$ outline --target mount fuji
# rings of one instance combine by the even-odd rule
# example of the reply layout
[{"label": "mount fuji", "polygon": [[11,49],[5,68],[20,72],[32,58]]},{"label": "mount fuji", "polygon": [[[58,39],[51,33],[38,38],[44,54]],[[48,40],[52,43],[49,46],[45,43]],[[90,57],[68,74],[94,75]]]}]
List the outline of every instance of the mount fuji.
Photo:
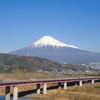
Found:
[{"label": "mount fuji", "polygon": [[60,40],[57,40],[54,38],[50,36],[45,36],[43,37],[30,45],[30,46],[24,48],[11,52],[10,53],[10,54],[14,54],[22,56],[35,56],[48,59],[61,63],[79,64],[87,64],[93,62],[100,62],[100,53],[94,53],[89,51],[83,50],[76,46],[67,44],[59,41]]},{"label": "mount fuji", "polygon": [[66,47],[73,48],[78,48],[78,47],[71,45],[66,44],[57,40],[50,36],[45,36],[43,37],[31,45],[31,47],[46,47],[50,46],[54,48]]}]

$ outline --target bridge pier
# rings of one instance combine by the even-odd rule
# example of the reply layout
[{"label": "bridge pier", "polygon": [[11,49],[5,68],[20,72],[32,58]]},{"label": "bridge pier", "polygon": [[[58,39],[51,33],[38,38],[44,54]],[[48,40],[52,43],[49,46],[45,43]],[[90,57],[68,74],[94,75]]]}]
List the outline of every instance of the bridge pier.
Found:
[{"label": "bridge pier", "polygon": [[62,87],[62,83],[60,81],[58,84],[58,89],[61,89]]},{"label": "bridge pier", "polygon": [[79,83],[75,82],[75,86],[78,86],[78,84]]},{"label": "bridge pier", "polygon": [[67,87],[67,82],[64,82],[64,88],[66,91]]},{"label": "bridge pier", "polygon": [[41,90],[40,92],[41,88],[40,90],[41,86],[40,84],[37,84],[37,94],[40,94]]},{"label": "bridge pier", "polygon": [[79,81],[79,86],[82,86],[82,80]]},{"label": "bridge pier", "polygon": [[91,84],[94,84],[94,80],[90,81],[93,83]]},{"label": "bridge pier", "polygon": [[10,100],[10,86],[6,86],[5,89],[5,100]]},{"label": "bridge pier", "polygon": [[43,94],[47,94],[47,83],[44,83],[43,86]]},{"label": "bridge pier", "polygon": [[13,100],[18,100],[18,90],[17,86],[14,86],[14,91],[13,96]]}]

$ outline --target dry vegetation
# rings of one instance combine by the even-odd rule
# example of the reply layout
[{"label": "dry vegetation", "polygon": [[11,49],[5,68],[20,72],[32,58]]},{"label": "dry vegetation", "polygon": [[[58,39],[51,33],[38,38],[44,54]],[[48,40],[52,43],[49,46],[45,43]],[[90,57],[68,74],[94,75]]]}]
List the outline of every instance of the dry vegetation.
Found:
[{"label": "dry vegetation", "polygon": [[19,70],[15,72],[10,74],[11,73],[5,74],[0,74],[0,80],[25,80],[34,78],[39,79],[49,78],[53,78],[60,77],[58,78],[63,77],[67,77],[64,75],[59,75],[53,74],[39,73],[34,73],[36,72],[30,73],[25,73],[21,71],[20,72]]},{"label": "dry vegetation", "polygon": [[78,86],[74,87],[76,86],[70,87],[69,86],[67,90],[62,90],[64,89],[60,90],[52,90],[48,91],[48,95],[46,96],[44,96],[44,98],[48,98],[48,97],[52,99],[50,100],[100,100],[100,83],[96,83],[93,85],[89,84],[85,84],[85,85],[81,87]]}]

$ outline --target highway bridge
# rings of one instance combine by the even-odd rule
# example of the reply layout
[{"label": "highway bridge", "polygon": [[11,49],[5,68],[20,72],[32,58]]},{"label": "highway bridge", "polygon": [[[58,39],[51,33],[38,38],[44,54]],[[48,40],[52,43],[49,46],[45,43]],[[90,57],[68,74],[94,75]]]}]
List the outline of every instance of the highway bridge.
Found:
[{"label": "highway bridge", "polygon": [[82,78],[62,78],[48,79],[37,79],[25,80],[21,80],[9,81],[5,81],[1,80],[0,83],[0,87],[5,87],[5,100],[10,100],[10,91],[11,85],[13,87],[14,91],[13,96],[13,100],[18,100],[18,90],[17,86],[22,86],[22,85],[26,86],[27,85],[31,85],[35,84],[36,85],[37,93],[38,94],[42,93],[41,92],[41,85],[43,88],[43,94],[47,94],[47,84],[52,83],[58,83],[58,88],[61,89],[63,84],[63,87],[66,91],[67,87],[67,83],[70,82],[79,82],[79,86],[82,86],[83,82],[86,81],[91,81],[91,84],[94,84],[95,81],[100,81],[100,77],[84,77]]}]

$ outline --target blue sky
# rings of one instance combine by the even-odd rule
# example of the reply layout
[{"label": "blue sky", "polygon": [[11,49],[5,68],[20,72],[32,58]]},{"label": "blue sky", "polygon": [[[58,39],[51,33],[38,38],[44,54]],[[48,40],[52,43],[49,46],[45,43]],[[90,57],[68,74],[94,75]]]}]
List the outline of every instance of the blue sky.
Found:
[{"label": "blue sky", "polygon": [[45,35],[49,35],[55,37],[55,38],[68,44],[71,44],[87,50],[96,52],[100,52],[100,0],[0,0],[0,52],[7,52],[15,50],[26,46],[29,45],[36,40]]}]

